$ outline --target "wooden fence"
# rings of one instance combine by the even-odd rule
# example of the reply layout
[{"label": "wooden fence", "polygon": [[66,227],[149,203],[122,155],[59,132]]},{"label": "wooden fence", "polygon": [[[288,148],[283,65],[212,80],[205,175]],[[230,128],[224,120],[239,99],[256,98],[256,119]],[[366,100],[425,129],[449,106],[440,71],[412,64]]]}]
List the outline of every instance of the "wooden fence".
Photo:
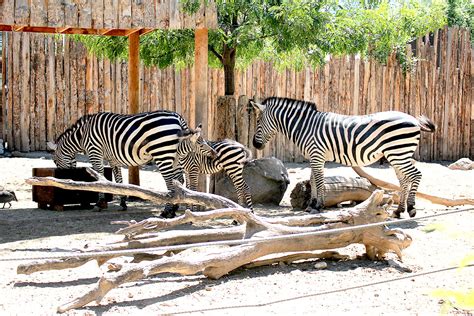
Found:
[{"label": "wooden fence", "polygon": [[[236,73],[236,97],[241,95],[265,97],[275,95],[310,100],[316,102],[321,110],[349,114],[362,114],[387,110],[398,110],[414,115],[425,114],[434,121],[438,129],[434,135],[423,133],[418,159],[426,161],[437,160],[451,160],[472,155],[474,148],[472,133],[474,114],[472,107],[473,59],[468,30],[449,28],[419,39],[406,48],[418,58],[417,65],[412,72],[404,74],[394,56],[390,57],[387,64],[383,65],[371,60],[366,61],[354,56],[331,58],[326,65],[319,69],[307,68],[299,72],[288,70],[279,72],[268,63],[256,62],[249,68]],[[53,140],[83,114],[101,111],[127,113],[127,79],[128,71],[126,62],[111,62],[90,56],[82,45],[66,38],[24,33],[3,33],[5,78],[1,117],[0,137],[7,141],[11,150],[30,151],[46,149],[46,140]],[[190,105],[194,103],[194,69],[175,70],[171,68],[162,70],[142,67],[140,75],[140,111],[160,109],[174,110],[184,115],[192,127],[195,123]],[[215,122],[223,118],[216,117],[217,98],[224,93],[223,70],[209,69],[209,132],[214,130]],[[263,153],[289,162],[303,160],[299,152],[292,144],[281,137],[277,137]],[[254,123],[253,114],[240,108],[235,135],[248,135],[247,141],[239,139],[249,147]]]}]

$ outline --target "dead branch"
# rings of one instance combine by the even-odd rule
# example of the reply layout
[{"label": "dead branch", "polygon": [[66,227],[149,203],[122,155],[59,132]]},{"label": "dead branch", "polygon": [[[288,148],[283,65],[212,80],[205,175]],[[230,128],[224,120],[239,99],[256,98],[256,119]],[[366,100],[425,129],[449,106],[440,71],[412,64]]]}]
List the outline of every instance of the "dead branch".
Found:
[{"label": "dead branch", "polygon": [[[416,195],[418,197],[430,201],[431,203],[443,205],[452,207],[453,206],[470,205],[474,205],[474,199],[452,199],[435,196],[420,192],[417,192]],[[358,175],[367,179],[374,185],[386,189],[399,191],[400,187],[392,183],[387,182],[376,178],[370,175],[359,167],[351,167]]]},{"label": "dead branch", "polygon": [[152,202],[158,204],[173,203],[177,203],[199,205],[215,209],[222,208],[241,208],[238,204],[226,198],[217,195],[197,192],[185,188],[179,182],[175,181],[174,184],[173,192],[161,192],[145,188],[131,184],[121,184],[109,181],[97,173],[92,168],[87,168],[87,171],[99,180],[92,182],[74,181],[66,179],[59,179],[52,177],[33,177],[26,180],[27,184],[41,186],[51,186],[71,190],[76,190],[91,191],[115,194],[120,195],[126,195],[138,197]]},{"label": "dead branch", "polygon": [[[161,273],[167,272],[188,275],[201,273],[210,278],[218,278],[239,267],[244,266],[264,256],[281,253],[309,251],[331,249],[343,247],[353,243],[363,243],[366,247],[368,256],[372,259],[381,259],[388,252],[394,252],[401,258],[401,251],[410,245],[411,238],[399,230],[389,230],[382,226],[365,229],[333,233],[329,236],[324,235],[304,236],[295,236],[282,242],[278,240],[261,240],[257,243],[244,244],[236,246],[229,246],[198,248],[187,249],[173,256],[150,261],[146,261],[124,265],[119,272],[106,273],[89,292],[71,302],[61,306],[58,310],[62,312],[85,305],[93,301],[99,302],[110,290],[124,283],[130,282]],[[241,209],[227,210],[197,213],[187,212],[181,219],[176,219],[174,224],[186,222],[192,218],[192,221],[217,218],[224,215],[244,219],[251,229],[246,228],[246,238],[252,239],[259,238],[263,235],[276,236],[284,234],[300,232],[299,227],[288,227],[281,224],[271,224],[263,218]],[[382,221],[389,217],[388,206],[379,204],[383,199],[383,191],[375,191],[368,200],[351,209],[347,209],[344,222],[334,222],[323,225],[325,229],[344,227],[361,224]],[[318,231],[321,227],[305,227],[307,231],[311,229]],[[292,259],[305,257],[305,255],[297,255]],[[273,261],[262,261],[266,264]]]}]

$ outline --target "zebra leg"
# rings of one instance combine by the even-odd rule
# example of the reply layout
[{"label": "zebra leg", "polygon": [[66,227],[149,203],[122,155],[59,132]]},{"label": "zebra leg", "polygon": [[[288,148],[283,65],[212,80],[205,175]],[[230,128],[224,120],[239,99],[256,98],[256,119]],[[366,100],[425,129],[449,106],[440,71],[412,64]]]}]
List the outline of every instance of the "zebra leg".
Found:
[{"label": "zebra leg", "polygon": [[418,186],[421,179],[421,173],[414,165],[411,159],[409,159],[402,164],[398,163],[393,165],[394,168],[400,183],[401,190],[400,195],[400,202],[398,208],[394,212],[395,217],[399,218],[401,213],[403,213],[406,209],[408,212],[410,217],[414,217],[416,215],[415,204],[415,197]]},{"label": "zebra leg", "polygon": [[416,213],[415,204],[415,199],[417,190],[422,177],[421,172],[412,164],[412,166],[409,178],[410,182],[409,193],[408,192],[407,205],[407,210],[410,217],[415,217]]},{"label": "zebra leg", "polygon": [[[183,176],[181,168],[173,168],[174,159],[169,160],[158,162],[158,168],[164,179],[168,190],[169,190],[171,195],[174,191],[173,188],[173,180],[177,180],[183,183]],[[164,211],[160,215],[160,217],[167,218],[174,218],[179,207],[179,205],[177,204],[166,203]]]},{"label": "zebra leg", "polygon": [[[123,183],[123,180],[120,166],[112,166],[112,170],[114,177],[115,182],[118,183]],[[126,202],[127,200],[127,196],[123,195],[124,196],[120,196],[120,202],[121,210],[125,211],[127,210],[127,206]]]},{"label": "zebra leg", "polygon": [[243,165],[242,167],[236,170],[232,173],[228,171],[227,173],[231,180],[236,190],[238,196],[239,204],[240,204],[247,207],[253,212],[253,208],[251,196],[250,189],[243,177]]},{"label": "zebra leg", "polygon": [[[105,197],[104,193],[99,193],[99,198],[95,206],[94,210],[95,212],[99,212],[104,209],[107,209],[108,206]],[[94,170],[99,173],[99,174],[104,175],[104,166],[101,158],[99,161],[93,160],[95,161],[91,161],[93,170]]]},{"label": "zebra leg", "polygon": [[320,157],[315,158],[311,158],[311,171],[312,171],[310,180],[311,188],[311,199],[307,210],[312,214],[319,212],[324,208],[325,193],[324,176],[324,159]]},{"label": "zebra leg", "polygon": [[[199,176],[199,172],[196,168],[192,168],[185,173],[186,178],[187,188],[194,191],[197,191],[198,185]],[[189,207],[192,211],[199,210],[199,206],[195,205],[190,205]]]}]

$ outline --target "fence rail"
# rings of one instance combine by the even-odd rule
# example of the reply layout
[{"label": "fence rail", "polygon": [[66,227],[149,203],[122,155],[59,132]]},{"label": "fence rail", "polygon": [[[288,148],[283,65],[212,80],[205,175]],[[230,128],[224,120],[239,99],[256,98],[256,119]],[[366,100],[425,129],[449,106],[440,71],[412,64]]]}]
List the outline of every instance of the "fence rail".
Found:
[{"label": "fence rail", "polygon": [[[332,57],[326,65],[318,69],[308,68],[298,72],[290,70],[279,72],[269,63],[257,61],[247,69],[236,71],[236,96],[284,96],[314,101],[322,111],[330,111],[346,114],[364,114],[378,111],[397,110],[414,115],[425,114],[433,120],[439,129],[435,134],[423,133],[418,158],[425,161],[438,160],[454,160],[474,153],[473,70],[472,49],[467,29],[447,28],[421,38],[406,48],[418,58],[417,65],[412,72],[404,74],[393,54],[385,66],[372,60],[362,60],[355,56]],[[30,151],[46,149],[46,140],[53,140],[71,124],[84,114],[102,111],[127,113],[128,99],[127,79],[128,74],[127,63],[102,60],[88,54],[82,44],[71,41],[66,37],[60,39],[45,35],[22,33],[3,33],[3,61],[4,75],[0,137],[7,141],[11,150]],[[183,70],[148,68],[141,66],[140,79],[140,111],[167,109],[179,112],[194,126],[190,105],[194,103],[194,72],[192,68]],[[223,70],[209,69],[208,95],[209,131],[213,131],[215,126],[217,97],[224,94]],[[293,144],[278,136],[267,148],[264,154],[274,156],[288,162],[304,160]],[[235,135],[251,135],[255,121],[251,113],[237,119]],[[244,145],[252,145],[244,140]]]}]

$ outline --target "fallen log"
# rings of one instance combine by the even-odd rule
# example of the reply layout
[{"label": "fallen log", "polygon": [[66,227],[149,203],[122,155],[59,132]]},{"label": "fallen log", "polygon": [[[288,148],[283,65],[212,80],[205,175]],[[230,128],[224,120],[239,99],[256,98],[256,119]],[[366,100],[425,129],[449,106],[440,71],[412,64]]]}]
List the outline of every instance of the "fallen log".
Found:
[{"label": "fallen log", "polygon": [[[339,176],[324,177],[325,191],[325,206],[328,207],[335,206],[345,201],[360,202],[364,201],[376,190],[380,188],[372,184],[366,178],[352,178]],[[295,209],[301,209],[303,210],[307,208],[311,199],[311,185],[310,180],[305,180],[297,183],[290,195],[291,206]]]},{"label": "fallen log", "polygon": [[[431,203],[438,204],[451,207],[455,206],[468,205],[474,205],[474,199],[452,199],[435,196],[420,192],[416,192],[416,197],[424,199],[430,201]],[[367,179],[374,185],[389,190],[400,191],[400,187],[398,185],[378,179],[372,176],[359,167],[351,167],[358,175]]]},{"label": "fallen log", "polygon": [[[101,246],[87,246],[81,251],[87,253],[88,258],[76,258],[72,255],[64,259],[28,263],[19,266],[16,272],[28,274],[39,271],[77,267],[91,260],[95,260],[100,264],[108,263],[99,281],[85,294],[59,307],[58,311],[63,312],[86,305],[94,301],[98,303],[111,290],[124,283],[131,282],[162,273],[175,273],[186,275],[201,273],[208,278],[217,279],[240,267],[248,267],[316,257],[338,257],[333,253],[314,254],[309,252],[339,248],[355,243],[364,244],[368,258],[372,260],[382,260],[389,251],[394,253],[401,259],[403,250],[411,244],[411,237],[399,230],[389,229],[382,225],[373,227],[331,232],[326,231],[337,228],[350,228],[355,225],[368,224],[384,221],[390,217],[388,210],[392,203],[383,203],[384,191],[377,190],[364,202],[354,207],[311,215],[282,218],[267,218],[253,213],[224,198],[210,194],[195,192],[177,186],[172,200],[167,194],[141,188],[136,186],[112,183],[97,176],[98,182],[78,183],[51,178],[38,178],[27,180],[35,185],[55,185],[66,189],[99,190],[110,193],[137,196],[161,203],[167,202],[191,204],[226,208],[196,213],[187,211],[182,215],[172,219],[150,218],[140,222],[130,221],[118,222],[126,226],[116,232],[125,236],[125,240]],[[180,225],[221,219],[228,218],[238,221],[242,225],[191,231],[172,229]],[[132,251],[135,258],[132,262],[117,258],[118,254],[103,252],[121,249]],[[157,245],[180,245],[178,251],[164,251],[160,253],[143,248]],[[197,247],[201,241],[232,240],[232,244],[215,246]],[[181,246],[186,242],[189,246]],[[111,262],[114,257],[117,262]]]}]

